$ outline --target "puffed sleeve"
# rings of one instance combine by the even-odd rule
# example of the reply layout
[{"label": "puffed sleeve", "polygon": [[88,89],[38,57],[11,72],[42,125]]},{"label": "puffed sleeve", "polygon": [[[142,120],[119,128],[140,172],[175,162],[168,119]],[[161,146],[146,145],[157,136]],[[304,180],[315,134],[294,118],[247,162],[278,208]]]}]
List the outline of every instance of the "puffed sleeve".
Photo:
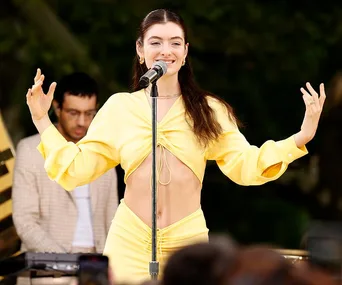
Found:
[{"label": "puffed sleeve", "polygon": [[55,181],[61,185],[65,190],[71,190],[78,186],[89,183],[120,163],[119,153],[116,147],[116,138],[118,135],[115,130],[119,123],[120,95],[112,95],[98,112],[91,124],[85,137],[75,144],[67,141],[58,131],[55,126],[51,125],[41,134],[41,141],[38,148],[45,160],[45,168],[50,179]]},{"label": "puffed sleeve", "polygon": [[214,109],[218,122],[222,125],[223,131],[218,140],[213,143],[208,147],[206,155],[208,160],[215,160],[223,173],[233,181],[240,185],[260,185],[278,178],[285,172],[289,164],[295,160],[307,154],[308,152],[305,146],[301,148],[297,147],[293,136],[279,141],[268,140],[260,147],[250,145],[244,136],[239,130],[237,126],[229,117],[225,106],[212,98],[209,105]]}]

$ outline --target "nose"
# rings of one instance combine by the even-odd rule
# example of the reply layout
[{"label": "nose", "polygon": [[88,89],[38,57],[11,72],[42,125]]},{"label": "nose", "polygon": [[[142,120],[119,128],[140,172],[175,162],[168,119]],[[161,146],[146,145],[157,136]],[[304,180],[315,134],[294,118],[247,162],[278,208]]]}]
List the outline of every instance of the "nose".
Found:
[{"label": "nose", "polygon": [[84,115],[83,113],[79,115],[77,119],[77,124],[80,126],[85,126],[86,120],[85,113]]},{"label": "nose", "polygon": [[161,53],[163,56],[166,55],[167,55],[167,56],[171,54],[171,50],[169,45],[168,44],[164,44],[166,45],[163,45],[163,49],[162,49]]}]

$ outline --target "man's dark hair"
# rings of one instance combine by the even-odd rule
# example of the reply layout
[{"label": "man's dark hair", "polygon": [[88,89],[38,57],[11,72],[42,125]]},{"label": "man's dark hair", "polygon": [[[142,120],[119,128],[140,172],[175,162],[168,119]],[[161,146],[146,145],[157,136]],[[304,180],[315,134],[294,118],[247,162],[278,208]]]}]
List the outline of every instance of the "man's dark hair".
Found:
[{"label": "man's dark hair", "polygon": [[55,90],[54,99],[58,104],[59,108],[63,105],[65,93],[69,93],[71,95],[83,97],[87,97],[96,96],[96,100],[98,100],[98,94],[99,92],[97,82],[91,77],[87,74],[82,72],[74,72],[74,73],[64,76],[58,83]]}]

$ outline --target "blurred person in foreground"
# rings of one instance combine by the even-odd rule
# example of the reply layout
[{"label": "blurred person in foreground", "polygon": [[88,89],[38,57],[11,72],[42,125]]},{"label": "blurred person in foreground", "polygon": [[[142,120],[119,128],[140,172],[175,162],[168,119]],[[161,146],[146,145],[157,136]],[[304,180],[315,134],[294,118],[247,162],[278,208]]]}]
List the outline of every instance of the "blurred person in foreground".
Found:
[{"label": "blurred person in foreground", "polygon": [[310,265],[310,263],[304,264],[300,264],[292,263],[273,248],[260,245],[253,245],[240,249],[237,255],[235,264],[226,279],[217,285],[324,285],[337,285],[332,276],[317,267]]},{"label": "blurred person in foreground", "polygon": [[203,242],[190,245],[183,248],[171,255],[166,264],[162,276],[162,285],[171,285],[175,284],[180,285],[202,285],[213,284],[220,285],[230,275],[234,268],[239,249],[235,242],[229,238],[224,236],[216,236],[210,238],[210,243]]}]

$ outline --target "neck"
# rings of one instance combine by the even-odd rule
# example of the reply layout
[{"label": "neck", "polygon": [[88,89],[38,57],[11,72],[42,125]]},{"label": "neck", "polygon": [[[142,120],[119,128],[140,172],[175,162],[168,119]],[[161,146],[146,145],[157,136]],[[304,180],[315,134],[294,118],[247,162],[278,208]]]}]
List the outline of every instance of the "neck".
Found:
[{"label": "neck", "polygon": [[74,140],[74,139],[67,135],[62,126],[58,123],[57,122],[56,127],[57,129],[64,138],[68,141],[70,141],[76,143],[78,142],[78,140]]},{"label": "neck", "polygon": [[[178,81],[177,74],[173,75],[175,76],[165,76],[160,78],[157,82],[158,96],[161,97],[175,97],[176,94],[181,94],[180,86]],[[148,87],[150,91],[151,87],[151,85]]]}]

